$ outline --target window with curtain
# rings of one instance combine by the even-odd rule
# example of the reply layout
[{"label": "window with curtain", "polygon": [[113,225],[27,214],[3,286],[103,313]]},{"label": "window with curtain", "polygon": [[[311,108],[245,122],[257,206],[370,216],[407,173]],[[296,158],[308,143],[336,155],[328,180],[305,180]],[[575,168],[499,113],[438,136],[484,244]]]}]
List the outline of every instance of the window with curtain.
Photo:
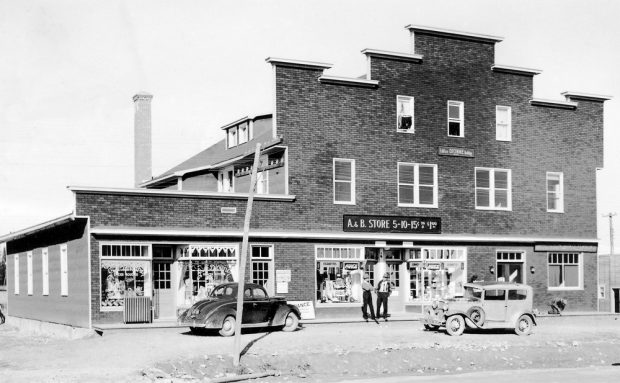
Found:
[{"label": "window with curtain", "polygon": [[475,168],[475,175],[476,209],[497,210],[511,210],[511,171],[507,169]]},{"label": "window with curtain", "polygon": [[429,207],[437,207],[437,165],[432,164],[398,163],[398,206]]},{"label": "window with curtain", "polygon": [[407,132],[414,133],[414,98],[409,96],[397,96],[397,131],[402,132]]},{"label": "window with curtain", "polygon": [[574,289],[581,288],[582,284],[581,271],[581,254],[577,253],[548,253],[548,284],[549,288],[566,289]]},{"label": "window with curtain", "polygon": [[511,108],[506,106],[499,106],[499,104],[496,108],[496,139],[500,141],[511,141]]},{"label": "window with curtain", "polygon": [[339,159],[335,158],[333,161],[333,179],[334,201],[335,204],[355,204],[355,160],[349,159]]},{"label": "window with curtain", "polygon": [[460,101],[448,101],[448,137],[464,137],[464,103]]},{"label": "window with curtain", "polygon": [[547,172],[546,176],[547,180],[547,212],[564,212],[563,195],[563,173],[557,172]]}]

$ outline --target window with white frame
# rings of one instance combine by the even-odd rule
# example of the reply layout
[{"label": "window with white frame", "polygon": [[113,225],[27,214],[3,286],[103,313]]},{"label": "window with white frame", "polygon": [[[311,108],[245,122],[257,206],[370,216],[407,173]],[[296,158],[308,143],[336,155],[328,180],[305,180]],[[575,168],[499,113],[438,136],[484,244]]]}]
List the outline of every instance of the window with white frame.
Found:
[{"label": "window with white frame", "polygon": [[218,192],[234,192],[234,172],[233,168],[227,168],[227,169],[220,171],[218,175]]},{"label": "window with white frame", "polygon": [[268,194],[269,192],[268,188],[269,182],[268,178],[269,172],[267,171],[259,171],[258,173],[257,171],[256,192],[258,194]]},{"label": "window with white frame", "polygon": [[60,262],[61,292],[61,296],[68,296],[68,262],[67,257],[68,255],[67,244],[61,244],[60,247]]},{"label": "window with white frame", "polygon": [[43,248],[42,251],[42,295],[47,296],[49,295],[49,267],[48,248]]},{"label": "window with white frame", "polygon": [[333,158],[333,178],[334,204],[355,204],[355,160],[349,159],[343,159]]},{"label": "window with white frame", "polygon": [[228,139],[227,138],[228,144],[228,148],[231,148],[238,145],[237,127],[233,127],[233,128],[228,129],[227,133]]},{"label": "window with white frame", "polygon": [[316,255],[317,291],[317,299],[324,303],[348,303],[361,302],[361,279],[363,271],[364,255],[364,248],[360,246],[331,246],[316,246]]},{"label": "window with white frame", "polygon": [[524,277],[525,257],[525,253],[522,251],[497,251],[496,256],[496,276],[498,281],[518,283],[525,283]]},{"label": "window with white frame", "polygon": [[397,131],[402,132],[407,132],[414,133],[414,97],[408,96],[402,96],[398,95],[397,98]]},{"label": "window with white frame", "polygon": [[460,101],[448,101],[448,137],[464,137],[464,103]]},{"label": "window with white frame", "polygon": [[104,311],[113,311],[122,310],[124,305],[124,298],[128,297],[147,296],[151,296],[152,287],[151,266],[151,258],[150,246],[137,243],[105,243],[100,246],[101,252],[101,309]]},{"label": "window with white frame", "polygon": [[496,105],[496,139],[499,141],[511,141],[511,107]]},{"label": "window with white frame", "polygon": [[548,253],[548,285],[549,289],[579,289],[583,287],[582,274],[582,257],[580,253]]},{"label": "window with white frame", "polygon": [[275,295],[274,284],[275,279],[273,267],[273,245],[251,245],[251,267],[252,283],[259,284],[265,288],[269,295]]},{"label": "window with white frame", "polygon": [[564,211],[563,195],[563,173],[559,172],[546,172],[547,190],[547,211],[550,212],[560,212],[560,213]]},{"label": "window with white frame", "polygon": [[14,257],[14,294],[19,296],[20,292],[20,283],[19,278],[20,274],[19,265],[19,254],[15,254]]},{"label": "window with white frame", "polygon": [[437,207],[437,165],[431,164],[403,163],[398,163],[398,206],[428,207]]},{"label": "window with white frame", "polygon": [[497,210],[511,210],[511,169],[480,168],[475,168],[475,191],[476,209]]},{"label": "window with white frame", "polygon": [[27,294],[29,295],[33,295],[33,255],[32,251],[28,251],[30,252],[27,252]]},{"label": "window with white frame", "polygon": [[248,125],[249,124],[245,123],[238,127],[238,140],[239,144],[245,143],[248,142],[249,132]]}]

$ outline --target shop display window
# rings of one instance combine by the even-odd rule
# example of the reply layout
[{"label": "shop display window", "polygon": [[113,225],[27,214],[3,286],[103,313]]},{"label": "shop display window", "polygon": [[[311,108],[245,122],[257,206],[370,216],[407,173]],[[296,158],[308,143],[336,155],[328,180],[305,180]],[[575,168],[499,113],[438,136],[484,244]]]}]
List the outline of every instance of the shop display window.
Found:
[{"label": "shop display window", "polygon": [[197,301],[204,299],[208,296],[215,287],[221,284],[235,281],[233,274],[233,268],[236,264],[236,260],[227,261],[213,260],[188,260],[179,262],[181,280],[179,284],[179,290],[183,296],[182,300],[186,305],[190,305]]},{"label": "shop display window", "polygon": [[101,281],[102,285],[101,292],[101,308],[122,308],[124,304],[124,298],[151,295],[148,283],[150,278],[149,273],[149,262],[131,261],[110,261],[102,260],[101,267]]},{"label": "shop display window", "polygon": [[466,281],[466,252],[464,248],[424,248],[419,251],[411,251],[408,261],[409,265],[409,283],[410,290],[409,301],[431,301],[436,299],[449,298],[463,295],[463,285]]},{"label": "shop display window", "polygon": [[317,300],[323,303],[360,303],[362,294],[361,285],[362,275],[364,266],[363,253],[363,248],[359,247],[316,247],[316,280]]}]

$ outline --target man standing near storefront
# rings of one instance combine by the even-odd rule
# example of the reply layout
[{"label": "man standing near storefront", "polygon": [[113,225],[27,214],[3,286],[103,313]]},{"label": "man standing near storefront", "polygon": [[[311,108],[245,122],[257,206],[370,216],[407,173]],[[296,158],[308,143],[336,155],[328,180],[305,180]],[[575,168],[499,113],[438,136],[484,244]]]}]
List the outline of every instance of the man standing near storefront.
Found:
[{"label": "man standing near storefront", "polygon": [[378,323],[375,314],[373,305],[371,292],[375,288],[368,282],[369,278],[369,274],[365,273],[362,283],[363,296],[362,294],[363,302],[362,311],[364,320],[368,323],[368,313],[367,309],[369,309],[370,314],[370,318],[374,321]]},{"label": "man standing near storefront", "polygon": [[392,288],[390,280],[390,276],[387,271],[379,282],[376,289],[377,293],[377,307],[376,318],[381,318],[381,307],[383,304],[383,317],[385,321],[388,321],[388,299],[391,293]]}]

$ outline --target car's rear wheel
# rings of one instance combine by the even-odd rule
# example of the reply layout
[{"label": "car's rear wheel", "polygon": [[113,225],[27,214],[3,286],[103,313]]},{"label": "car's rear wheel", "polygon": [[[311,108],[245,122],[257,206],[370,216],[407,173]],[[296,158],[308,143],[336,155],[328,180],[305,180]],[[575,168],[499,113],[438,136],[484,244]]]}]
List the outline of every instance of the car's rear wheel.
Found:
[{"label": "car's rear wheel", "polygon": [[485,318],[485,314],[484,310],[480,307],[474,306],[476,307],[471,307],[467,312],[467,316],[473,321],[476,326],[480,327],[484,324]]},{"label": "car's rear wheel", "polygon": [[222,326],[223,327],[219,330],[219,334],[222,336],[231,336],[235,334],[236,321],[235,317],[231,316],[227,316],[224,320]]},{"label": "car's rear wheel", "polygon": [[284,326],[282,330],[288,332],[289,332],[293,331],[297,329],[299,324],[299,319],[296,314],[291,311],[291,312],[288,313],[286,317]]},{"label": "car's rear wheel", "polygon": [[464,318],[460,315],[454,315],[447,318],[446,323],[446,329],[448,334],[452,336],[460,336],[464,332],[465,326],[465,322]]},{"label": "car's rear wheel", "polygon": [[515,327],[515,333],[518,335],[523,336],[528,335],[532,332],[533,322],[530,316],[526,315],[521,315],[518,320]]}]

